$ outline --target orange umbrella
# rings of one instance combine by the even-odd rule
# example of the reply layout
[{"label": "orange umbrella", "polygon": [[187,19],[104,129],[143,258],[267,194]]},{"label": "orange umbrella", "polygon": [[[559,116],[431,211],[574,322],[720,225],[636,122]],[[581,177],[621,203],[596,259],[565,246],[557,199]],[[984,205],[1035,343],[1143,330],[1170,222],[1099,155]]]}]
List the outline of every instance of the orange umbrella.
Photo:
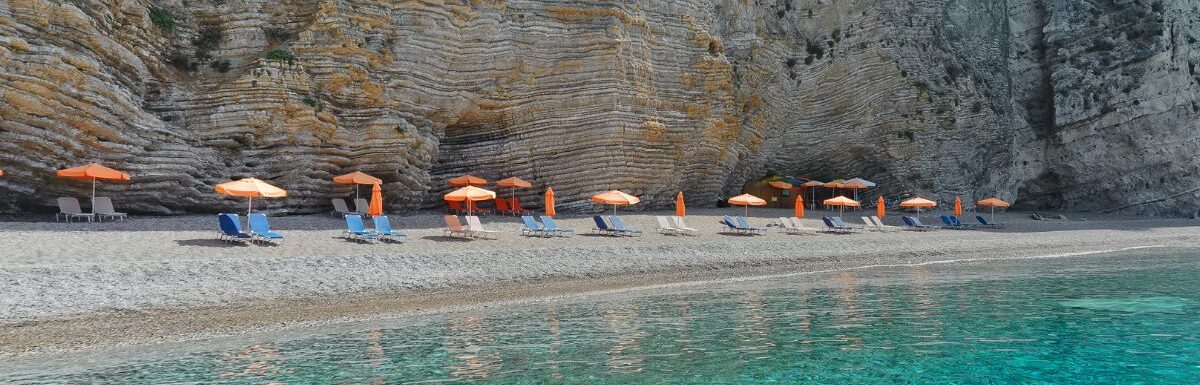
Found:
[{"label": "orange umbrella", "polygon": [[368,215],[373,216],[383,216],[383,202],[380,184],[374,184],[372,188],[372,196],[369,205]]},{"label": "orange umbrella", "polygon": [[676,198],[676,202],[675,215],[681,217],[685,216],[686,212],[686,208],[685,203],[683,192],[679,192]]},{"label": "orange umbrella", "polygon": [[470,175],[464,175],[459,177],[453,178],[449,180],[449,185],[455,187],[463,187],[468,186],[481,187],[486,185],[489,182],[485,179]]},{"label": "orange umbrella", "polygon": [[839,216],[844,212],[844,207],[859,207],[860,203],[844,196],[840,196],[823,201],[823,204],[827,206],[839,206]]},{"label": "orange umbrella", "polygon": [[808,187],[812,190],[810,194],[811,195],[812,209],[816,210],[815,209],[815,202],[816,204],[815,195],[815,187],[823,187],[826,183],[815,180],[812,180],[801,185],[804,187]]},{"label": "orange umbrella", "polygon": [[337,184],[354,184],[356,191],[356,198],[359,198],[359,185],[374,185],[384,183],[381,179],[372,176],[362,172],[356,171],[351,173],[334,177],[333,182]]},{"label": "orange umbrella", "polygon": [[996,207],[1008,207],[1011,205],[1009,203],[1004,201],[997,198],[990,198],[982,200],[975,202],[977,206],[991,207],[991,217],[994,221],[994,212]]},{"label": "orange umbrella", "polygon": [[510,201],[510,208],[511,206],[516,213],[516,207],[515,188],[533,188],[532,183],[529,182],[517,177],[511,177],[509,178],[503,179],[496,182],[496,187],[507,187],[511,188]]},{"label": "orange umbrella", "polygon": [[962,214],[962,209],[961,198],[956,196],[955,198],[953,214],[956,216],[961,216]]},{"label": "orange umbrella", "polygon": [[800,218],[804,218],[804,211],[803,200],[801,196],[797,196],[795,200],[794,215],[795,217]]},{"label": "orange umbrella", "polygon": [[762,206],[767,204],[766,201],[750,194],[744,194],[728,199],[728,203],[732,205],[743,206],[745,211],[744,216],[748,216],[748,206]]},{"label": "orange umbrella", "polygon": [[57,170],[56,175],[59,177],[84,180],[91,180],[92,184],[92,193],[91,197],[92,203],[92,211],[94,214],[96,184],[97,180],[124,181],[129,181],[131,177],[127,174],[96,163],[91,163],[86,165],[72,168]]},{"label": "orange umbrella", "polygon": [[864,182],[860,181],[850,181],[841,184],[841,188],[850,189],[854,190],[854,199],[857,200],[857,190],[871,187]]},{"label": "orange umbrella", "polygon": [[279,198],[287,196],[287,191],[254,178],[245,178],[236,181],[228,182],[216,185],[214,190],[219,194],[244,197],[248,197],[248,207],[247,216],[252,210],[253,197],[258,197]]},{"label": "orange umbrella", "polygon": [[592,196],[591,200],[596,203],[613,205],[614,215],[616,214],[616,209],[618,205],[630,205],[640,203],[640,198],[633,196],[617,190],[613,190]]},{"label": "orange umbrella", "polygon": [[787,190],[792,188],[793,186],[792,184],[782,181],[774,181],[767,183],[772,187],[778,189]]},{"label": "orange umbrella", "polygon": [[0,169],[0,176],[4,176],[2,175],[4,174],[2,169]]},{"label": "orange umbrella", "polygon": [[880,196],[877,201],[877,216],[880,218],[884,218],[886,215],[886,204],[884,198]]},{"label": "orange umbrella", "polygon": [[907,208],[916,208],[918,219],[922,208],[931,208],[937,206],[936,202],[931,201],[919,197],[911,199],[901,202],[900,207]]},{"label": "orange umbrella", "polygon": [[496,198],[496,193],[492,191],[472,186],[466,186],[445,195],[444,198],[447,201],[463,201],[468,202],[468,215],[472,215],[473,207],[470,203],[475,201],[492,200]]},{"label": "orange umbrella", "polygon": [[548,187],[545,194],[545,205],[546,207],[545,212],[547,216],[552,217],[556,215],[555,209],[554,198],[554,193],[552,189]]}]

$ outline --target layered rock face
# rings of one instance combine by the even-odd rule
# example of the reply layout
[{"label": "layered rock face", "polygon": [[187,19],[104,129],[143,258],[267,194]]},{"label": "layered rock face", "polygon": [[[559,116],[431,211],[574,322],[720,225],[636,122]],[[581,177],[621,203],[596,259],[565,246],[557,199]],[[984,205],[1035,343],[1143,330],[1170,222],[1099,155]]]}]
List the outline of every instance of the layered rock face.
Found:
[{"label": "layered rock face", "polygon": [[[100,187],[130,210],[157,214],[234,208],[240,203],[214,195],[213,183],[252,175],[287,188],[292,196],[263,206],[300,212],[325,210],[328,197],[347,195],[349,187],[331,185],[331,176],[358,169],[383,178],[391,210],[434,206],[448,179],[466,172],[492,179],[516,175],[555,189],[561,209],[591,209],[588,195],[616,188],[642,196],[646,207],[666,207],[680,190],[695,204],[709,204],[772,170],[817,178],[860,176],[880,182],[882,193],[915,192],[936,197],[999,195],[1031,206],[1179,214],[1193,211],[1200,182],[1189,178],[1197,168],[1200,31],[1197,1],[932,0],[628,1],[369,0],[215,1],[80,1],[0,0],[0,169],[0,208],[40,209],[60,195],[85,195],[90,184],[54,179],[53,169],[97,160],[132,173],[134,182]],[[539,191],[518,191],[527,200],[537,200]]]}]

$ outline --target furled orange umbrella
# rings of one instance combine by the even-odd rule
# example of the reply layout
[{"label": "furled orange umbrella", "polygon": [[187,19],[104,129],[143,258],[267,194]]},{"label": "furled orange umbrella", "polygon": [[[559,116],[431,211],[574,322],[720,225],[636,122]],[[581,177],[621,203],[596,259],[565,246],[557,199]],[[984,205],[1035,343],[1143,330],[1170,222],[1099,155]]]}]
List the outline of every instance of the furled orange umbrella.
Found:
[{"label": "furled orange umbrella", "polygon": [[489,182],[485,179],[481,178],[471,175],[464,175],[459,177],[453,178],[449,180],[449,185],[455,187],[464,187],[469,186],[480,187],[484,186]]},{"label": "furled orange umbrella", "polygon": [[468,215],[473,214],[473,206],[471,202],[487,200],[492,200],[496,198],[496,193],[492,191],[472,186],[466,186],[449,193],[444,196],[444,200],[449,201],[468,202]]},{"label": "furled orange umbrella", "polygon": [[880,196],[877,201],[877,218],[884,218],[886,215],[886,204],[884,198]]},{"label": "furled orange umbrella", "polygon": [[240,180],[219,184],[215,186],[215,191],[220,194],[233,196],[248,197],[248,206],[247,217],[252,211],[252,203],[254,197],[280,198],[287,196],[287,191],[254,178],[245,178]]},{"label": "furled orange umbrella", "polygon": [[795,200],[794,215],[797,218],[803,218],[805,213],[804,208],[804,202],[801,196],[797,196]]},{"label": "furled orange umbrella", "polygon": [[512,177],[504,179],[495,182],[497,187],[507,187],[511,189],[510,200],[510,205],[514,210],[515,214],[517,205],[515,195],[515,190],[518,188],[533,188],[532,183],[529,182],[517,177]]},{"label": "furled orange umbrella", "polygon": [[810,194],[811,208],[815,210],[815,205],[816,201],[815,196],[815,187],[823,187],[826,183],[815,180],[811,180],[801,185],[804,187],[810,188],[811,192]]},{"label": "furled orange umbrella", "polygon": [[743,206],[744,208],[744,216],[748,216],[748,206],[762,206],[767,204],[766,201],[750,194],[744,194],[728,199],[727,202],[732,205]]},{"label": "furled orange umbrella", "polygon": [[355,198],[359,198],[359,186],[364,185],[370,185],[383,184],[382,180],[365,173],[358,171],[334,177],[333,182],[337,184],[355,184],[356,195]]},{"label": "furled orange umbrella", "polygon": [[4,173],[2,169],[0,169],[0,176],[3,176]]},{"label": "furled orange umbrella", "polygon": [[861,206],[859,202],[844,196],[837,196],[837,197],[829,199],[823,201],[823,204],[827,206],[839,206],[839,216],[844,212],[844,207],[857,207]]},{"label": "furled orange umbrella", "polygon": [[957,196],[955,197],[953,213],[956,216],[961,216],[962,214],[962,209],[961,198]]},{"label": "furled orange umbrella", "polygon": [[994,220],[994,212],[996,207],[1008,207],[1011,205],[1007,202],[994,197],[975,202],[977,206],[990,207],[991,209],[991,219]]},{"label": "furled orange umbrella", "polygon": [[931,208],[937,206],[936,202],[921,198],[917,197],[901,202],[900,207],[905,208],[917,208],[917,216],[919,219],[920,213],[922,208]]},{"label": "furled orange umbrella", "polygon": [[552,189],[548,187],[545,194],[545,214],[550,217],[554,217],[556,214],[555,210],[554,197],[554,193]]},{"label": "furled orange umbrella", "polygon": [[675,215],[681,217],[685,216],[686,212],[686,208],[685,203],[684,196],[682,192],[678,192],[676,199]]},{"label": "furled orange umbrella", "polygon": [[618,205],[632,205],[640,202],[640,198],[633,196],[617,190],[613,190],[592,196],[591,200],[596,203],[613,205],[614,215],[616,214],[616,209]]},{"label": "furled orange umbrella", "polygon": [[92,183],[92,192],[91,197],[93,214],[95,210],[95,193],[97,180],[118,181],[129,181],[131,177],[127,174],[96,163],[91,163],[86,165],[77,167],[57,170],[56,175],[60,177],[83,180],[90,180]]},{"label": "furled orange umbrella", "polygon": [[371,199],[369,205],[368,215],[373,216],[383,216],[383,202],[380,184],[374,184],[372,188],[372,194]]}]

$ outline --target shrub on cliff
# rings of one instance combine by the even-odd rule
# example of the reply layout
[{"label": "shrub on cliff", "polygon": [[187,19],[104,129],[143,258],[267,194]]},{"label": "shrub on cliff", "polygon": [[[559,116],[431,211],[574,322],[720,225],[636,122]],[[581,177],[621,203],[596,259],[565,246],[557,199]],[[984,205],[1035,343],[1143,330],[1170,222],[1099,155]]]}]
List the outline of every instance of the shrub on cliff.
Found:
[{"label": "shrub on cliff", "polygon": [[281,49],[273,49],[267,53],[267,58],[274,60],[286,61],[290,64],[294,62],[295,58],[293,54],[289,51]]},{"label": "shrub on cliff", "polygon": [[156,7],[151,7],[149,10],[149,16],[152,22],[161,29],[167,32],[173,31],[176,23],[174,17],[166,10]]}]

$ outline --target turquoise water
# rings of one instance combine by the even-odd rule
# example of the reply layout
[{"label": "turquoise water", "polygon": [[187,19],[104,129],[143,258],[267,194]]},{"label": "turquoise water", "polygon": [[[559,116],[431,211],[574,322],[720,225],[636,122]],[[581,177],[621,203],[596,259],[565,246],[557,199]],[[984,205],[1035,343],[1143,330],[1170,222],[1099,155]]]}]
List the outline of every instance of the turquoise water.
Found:
[{"label": "turquoise water", "polygon": [[774,278],[764,280],[679,286],[405,319],[293,333],[162,346],[0,365],[0,383],[182,384],[215,383],[242,384],[402,384],[407,383],[600,384],[1200,384],[1200,251],[1150,250],[1101,256],[878,268]]}]

